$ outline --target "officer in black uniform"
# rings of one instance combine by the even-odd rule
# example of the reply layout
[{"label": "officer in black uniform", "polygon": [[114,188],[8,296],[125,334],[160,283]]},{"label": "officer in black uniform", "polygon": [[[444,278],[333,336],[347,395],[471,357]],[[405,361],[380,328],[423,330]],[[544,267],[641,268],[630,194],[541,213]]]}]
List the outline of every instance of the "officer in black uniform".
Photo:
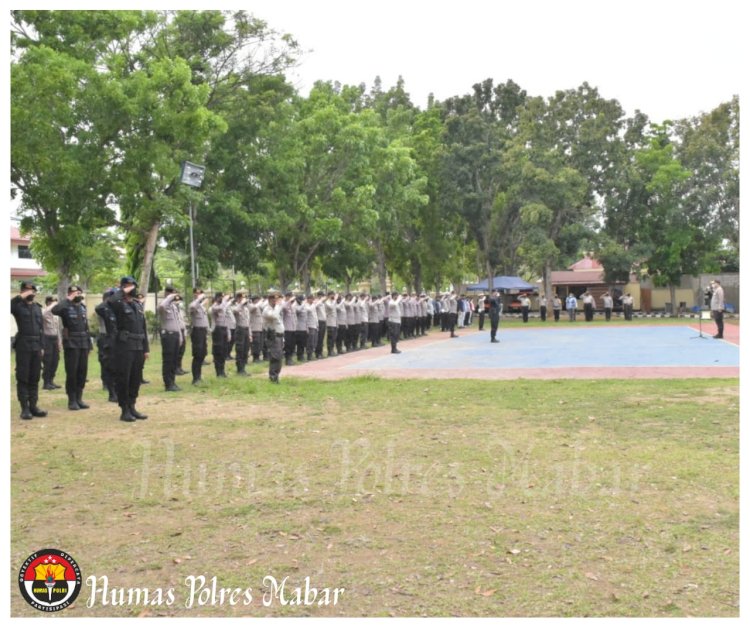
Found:
[{"label": "officer in black uniform", "polygon": [[144,363],[149,353],[149,344],[145,317],[142,304],[135,298],[137,286],[135,279],[131,276],[121,278],[120,287],[106,302],[115,314],[117,330],[117,337],[114,354],[118,403],[122,410],[120,420],[130,422],[148,417],[134,409],[142,380]]},{"label": "officer in black uniform", "polygon": [[100,365],[102,383],[109,394],[108,401],[117,403],[116,380],[115,362],[113,353],[115,347],[117,331],[116,318],[113,310],[108,306],[107,301],[115,293],[115,289],[109,289],[103,293],[102,302],[95,307],[99,322],[99,333],[97,339],[98,358]]},{"label": "officer in black uniform", "polygon": [[37,292],[36,286],[27,282],[22,282],[20,286],[20,294],[11,299],[11,313],[14,317],[17,325],[18,331],[15,338],[17,396],[21,406],[21,418],[25,420],[46,416],[47,412],[38,408],[38,394],[43,352],[42,337],[43,333],[42,310],[41,305],[34,302]]},{"label": "officer in black uniform", "polygon": [[52,308],[52,313],[60,317],[63,325],[63,344],[66,381],[65,387],[68,398],[68,409],[76,411],[89,408],[88,404],[83,402],[82,396],[86,381],[88,365],[88,356],[92,346],[83,292],[79,286],[71,285],[67,292],[67,298]]},{"label": "officer in black uniform", "polygon": [[494,291],[491,297],[486,297],[484,302],[488,304],[488,309],[491,331],[491,343],[499,343],[500,341],[496,337],[500,319],[500,316],[502,312],[502,302],[501,297],[498,291]]}]

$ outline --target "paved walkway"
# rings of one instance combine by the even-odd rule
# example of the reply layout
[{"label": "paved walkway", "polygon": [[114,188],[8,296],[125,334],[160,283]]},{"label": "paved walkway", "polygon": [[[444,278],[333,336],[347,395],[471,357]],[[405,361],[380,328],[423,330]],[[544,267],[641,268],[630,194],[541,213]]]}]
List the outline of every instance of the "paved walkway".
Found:
[{"label": "paved walkway", "polygon": [[451,339],[447,333],[433,330],[425,337],[399,342],[402,354],[392,355],[389,347],[362,350],[339,356],[284,368],[281,375],[331,380],[367,375],[384,378],[509,380],[514,379],[598,379],[739,377],[739,326],[726,324],[724,341],[712,338],[715,329],[712,322],[705,323],[700,331],[698,324],[677,323],[672,325],[566,325],[562,323],[555,326],[501,329],[498,336],[500,343],[490,345],[489,332],[466,329],[457,331],[458,338]]}]

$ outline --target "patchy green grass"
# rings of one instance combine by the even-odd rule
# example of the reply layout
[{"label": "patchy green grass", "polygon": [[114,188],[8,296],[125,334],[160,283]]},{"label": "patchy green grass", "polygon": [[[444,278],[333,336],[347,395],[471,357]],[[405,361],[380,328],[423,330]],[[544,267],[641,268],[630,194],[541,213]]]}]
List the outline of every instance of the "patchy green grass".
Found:
[{"label": "patchy green grass", "polygon": [[[119,423],[117,406],[107,403],[92,372],[89,411],[68,412],[61,391],[41,395],[50,417],[21,422],[15,401],[11,411],[11,572],[32,552],[47,546],[69,551],[83,569],[84,591],[66,616],[605,616],[739,616],[739,388],[737,379],[594,381],[399,381],[362,377],[333,383],[294,379],[291,367],[278,387],[267,382],[262,365],[251,366],[253,377],[216,380],[206,366],[206,386],[195,389],[182,376],[183,394],[162,392],[158,352],[149,362],[139,407],[150,419],[132,424]],[[108,576],[111,587],[175,588],[174,605],[86,607],[91,575]],[[262,605],[267,574],[300,586],[308,575],[314,587],[345,587],[337,607]],[[217,579],[219,588],[252,588],[252,604],[185,606],[190,575]],[[38,614],[22,600],[13,581],[10,612],[16,617]]]}]

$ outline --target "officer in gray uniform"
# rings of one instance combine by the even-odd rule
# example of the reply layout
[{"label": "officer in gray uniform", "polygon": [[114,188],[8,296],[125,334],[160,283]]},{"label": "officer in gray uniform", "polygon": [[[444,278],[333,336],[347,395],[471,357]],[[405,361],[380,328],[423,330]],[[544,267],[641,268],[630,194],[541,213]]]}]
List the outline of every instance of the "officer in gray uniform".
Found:
[{"label": "officer in gray uniform", "polygon": [[177,360],[176,375],[184,375],[188,373],[182,368],[184,355],[186,350],[187,340],[187,326],[185,320],[186,320],[182,295],[178,295],[175,299],[181,332],[182,341],[178,351]]},{"label": "officer in gray uniform", "polygon": [[66,301],[56,304],[52,309],[52,313],[61,318],[63,327],[63,339],[64,359],[66,374],[66,391],[68,398],[68,410],[88,409],[89,405],[83,402],[82,396],[87,377],[88,367],[88,356],[93,344],[89,332],[87,313],[83,292],[79,286],[71,285],[68,289]]},{"label": "officer in gray uniform", "polygon": [[160,323],[160,334],[162,350],[162,374],[165,390],[171,392],[177,392],[181,390],[176,384],[175,380],[177,367],[179,348],[183,340],[181,325],[176,299],[178,295],[174,287],[168,285],[165,289],[165,297],[156,308]]},{"label": "officer in gray uniform", "polygon": [[264,337],[262,311],[265,304],[258,295],[252,295],[247,306],[249,317],[251,340],[251,354],[253,363],[260,361],[264,343]]},{"label": "officer in gray uniform", "polygon": [[327,319],[325,305],[325,296],[322,291],[318,291],[316,297],[315,302],[316,312],[318,323],[317,341],[315,351],[315,355],[318,360],[324,358],[323,351],[327,326]]},{"label": "officer in gray uniform", "polygon": [[317,338],[319,326],[319,322],[317,316],[317,308],[315,302],[315,297],[311,294],[307,294],[304,306],[306,314],[307,337],[306,340],[306,355],[308,361],[312,361],[316,357]]},{"label": "officer in gray uniform", "polygon": [[336,340],[337,355],[343,353],[346,345],[348,333],[347,314],[345,301],[339,293],[336,298],[336,311],[338,330]]},{"label": "officer in gray uniform", "polygon": [[247,376],[246,366],[251,343],[250,320],[249,304],[245,294],[239,291],[235,296],[235,301],[232,310],[236,321],[235,342],[236,368],[239,375]]},{"label": "officer in gray uniform", "polygon": [[336,354],[334,351],[338,333],[338,320],[337,316],[335,294],[333,291],[329,291],[324,302],[324,307],[326,322],[326,338],[327,356],[331,357]]},{"label": "officer in gray uniform", "polygon": [[193,379],[191,384],[198,385],[202,380],[202,366],[207,354],[207,339],[209,324],[207,313],[203,306],[203,302],[207,297],[201,288],[194,288],[193,293],[193,300],[188,307],[191,320],[191,337],[192,355],[191,370]]},{"label": "officer in gray uniform", "polygon": [[268,296],[267,303],[263,310],[264,329],[267,341],[269,361],[269,380],[273,383],[279,384],[279,378],[282,366],[284,330],[282,318],[282,306],[279,294],[274,293]]},{"label": "officer in gray uniform", "polygon": [[227,325],[229,305],[232,297],[221,293],[216,293],[210,309],[212,319],[214,327],[212,333],[212,353],[217,377],[226,378],[225,365],[229,336]]},{"label": "officer in gray uniform", "polygon": [[53,296],[48,296],[45,300],[45,306],[43,309],[43,350],[44,348],[42,377],[44,390],[54,390],[61,387],[53,382],[59,363],[60,351],[62,347],[60,321],[58,317],[51,312],[57,302],[57,298]]},{"label": "officer in gray uniform", "polygon": [[296,354],[298,362],[303,362],[307,343],[307,313],[305,306],[303,295],[298,295],[292,305],[292,309],[295,315],[295,334]]},{"label": "officer in gray uniform", "polygon": [[295,300],[293,292],[287,292],[283,300],[279,298],[282,306],[282,320],[284,327],[284,350],[285,364],[289,366],[293,365],[293,357],[295,352],[296,338],[296,316],[293,307]]},{"label": "officer in gray uniform", "polygon": [[230,305],[226,311],[226,324],[228,332],[228,338],[226,348],[226,360],[231,360],[235,359],[231,352],[235,345],[236,323],[234,313],[231,306],[235,302],[231,298]]}]

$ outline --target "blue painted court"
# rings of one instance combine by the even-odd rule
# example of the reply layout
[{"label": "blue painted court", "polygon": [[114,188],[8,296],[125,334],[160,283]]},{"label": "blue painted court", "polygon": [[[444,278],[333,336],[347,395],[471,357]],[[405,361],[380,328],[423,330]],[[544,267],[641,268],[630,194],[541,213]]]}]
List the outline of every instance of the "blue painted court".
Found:
[{"label": "blue painted court", "polygon": [[648,326],[565,327],[561,325],[549,328],[509,329],[500,328],[498,335],[499,344],[490,344],[488,331],[479,332],[458,330],[459,337],[451,340],[446,333],[434,331],[425,339],[400,342],[399,347],[402,351],[401,355],[385,354],[373,355],[346,366],[343,370],[370,371],[401,369],[455,370],[460,369],[531,369],[648,367],[739,367],[739,347],[729,342],[714,339],[704,331],[701,339],[697,329],[687,326],[656,325]]}]

